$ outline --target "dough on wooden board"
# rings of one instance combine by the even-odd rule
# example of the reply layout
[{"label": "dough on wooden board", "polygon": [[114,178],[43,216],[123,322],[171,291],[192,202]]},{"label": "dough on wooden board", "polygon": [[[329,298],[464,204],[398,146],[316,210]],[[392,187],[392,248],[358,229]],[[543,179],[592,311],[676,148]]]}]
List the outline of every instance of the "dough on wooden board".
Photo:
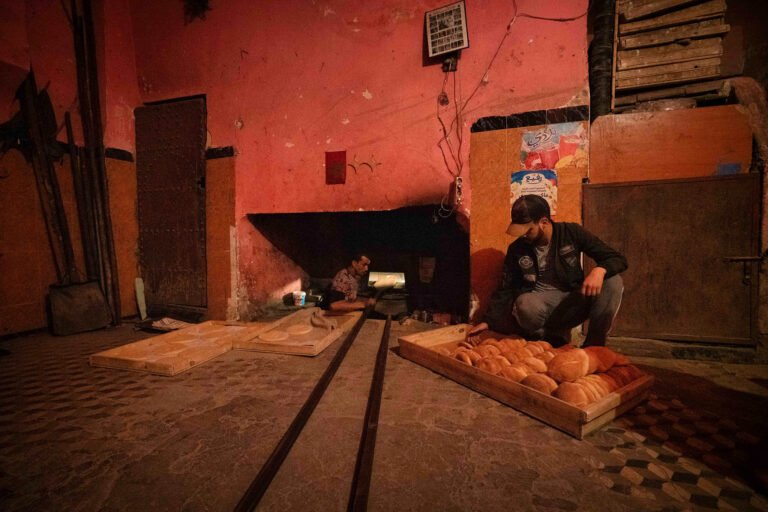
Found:
[{"label": "dough on wooden board", "polygon": [[263,333],[258,336],[261,339],[265,341],[272,342],[281,341],[286,339],[290,336],[287,332],[280,330],[274,329]]},{"label": "dough on wooden board", "polygon": [[293,335],[303,335],[308,333],[312,331],[313,327],[308,324],[293,324],[295,325],[288,326],[285,330],[288,334]]}]

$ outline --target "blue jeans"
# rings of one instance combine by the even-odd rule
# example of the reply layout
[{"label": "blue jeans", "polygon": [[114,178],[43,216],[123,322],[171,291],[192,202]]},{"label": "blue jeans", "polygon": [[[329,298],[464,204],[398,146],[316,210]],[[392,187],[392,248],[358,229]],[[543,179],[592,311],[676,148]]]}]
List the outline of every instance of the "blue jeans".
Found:
[{"label": "blue jeans", "polygon": [[622,279],[618,274],[604,280],[600,295],[593,297],[587,297],[581,294],[579,290],[569,292],[557,290],[545,291],[534,291],[522,294],[515,300],[512,310],[512,315],[521,334],[529,338],[546,339],[560,339],[567,340],[571,329],[589,319],[588,332],[583,346],[605,345],[606,339],[620,306],[624,289]]}]

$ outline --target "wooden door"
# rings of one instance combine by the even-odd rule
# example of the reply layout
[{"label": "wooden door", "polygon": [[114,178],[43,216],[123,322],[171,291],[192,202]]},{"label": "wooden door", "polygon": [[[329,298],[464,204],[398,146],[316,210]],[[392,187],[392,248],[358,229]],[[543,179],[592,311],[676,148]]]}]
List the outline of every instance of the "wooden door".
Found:
[{"label": "wooden door", "polygon": [[197,98],[141,107],[135,110],[136,126],[139,242],[141,275],[144,281],[147,304],[150,312],[189,308],[205,308],[207,304],[205,233],[205,160],[206,110],[204,98]]},{"label": "wooden door", "polygon": [[625,295],[611,335],[642,338],[738,344],[755,344],[757,339],[758,266],[756,262],[726,261],[727,257],[753,257],[758,255],[760,179],[755,173],[723,177],[590,185],[584,186],[584,226],[607,243],[625,254],[630,268],[624,273]]}]

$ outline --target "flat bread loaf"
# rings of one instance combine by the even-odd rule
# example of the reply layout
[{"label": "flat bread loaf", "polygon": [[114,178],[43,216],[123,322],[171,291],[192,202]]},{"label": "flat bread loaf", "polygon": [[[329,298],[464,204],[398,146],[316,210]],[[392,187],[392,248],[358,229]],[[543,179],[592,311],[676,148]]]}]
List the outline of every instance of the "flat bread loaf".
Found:
[{"label": "flat bread loaf", "polygon": [[288,326],[285,330],[287,333],[294,336],[307,334],[313,330],[313,326],[306,324],[293,324],[295,325]]},{"label": "flat bread loaf", "polygon": [[258,337],[263,340],[269,342],[275,342],[284,340],[288,338],[290,334],[281,330],[273,329],[266,332],[260,334]]}]

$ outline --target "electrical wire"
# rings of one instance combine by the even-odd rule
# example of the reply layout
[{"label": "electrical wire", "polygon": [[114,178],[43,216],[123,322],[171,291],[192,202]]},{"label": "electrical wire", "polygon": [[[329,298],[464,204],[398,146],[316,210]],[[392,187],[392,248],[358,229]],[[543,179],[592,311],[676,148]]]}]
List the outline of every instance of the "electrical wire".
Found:
[{"label": "electrical wire", "polygon": [[[461,158],[461,151],[463,140],[461,119],[468,105],[487,78],[488,74],[518,18],[527,18],[544,21],[561,22],[568,22],[577,20],[587,15],[588,9],[579,15],[571,17],[548,17],[525,13],[518,13],[517,0],[512,0],[513,15],[507,26],[505,33],[496,48],[479,81],[460,108],[458,106],[455,82],[456,78],[454,73],[454,104],[457,112],[447,128],[440,115],[438,105],[438,119],[441,125],[443,136],[437,144],[443,152],[443,142],[447,146],[456,166],[456,174],[448,167],[448,160],[443,154],[448,172],[454,177],[460,176],[463,169],[463,162]],[[454,154],[449,138],[455,125],[458,144],[458,153]],[[444,93],[447,80],[447,71],[441,92]]]}]

